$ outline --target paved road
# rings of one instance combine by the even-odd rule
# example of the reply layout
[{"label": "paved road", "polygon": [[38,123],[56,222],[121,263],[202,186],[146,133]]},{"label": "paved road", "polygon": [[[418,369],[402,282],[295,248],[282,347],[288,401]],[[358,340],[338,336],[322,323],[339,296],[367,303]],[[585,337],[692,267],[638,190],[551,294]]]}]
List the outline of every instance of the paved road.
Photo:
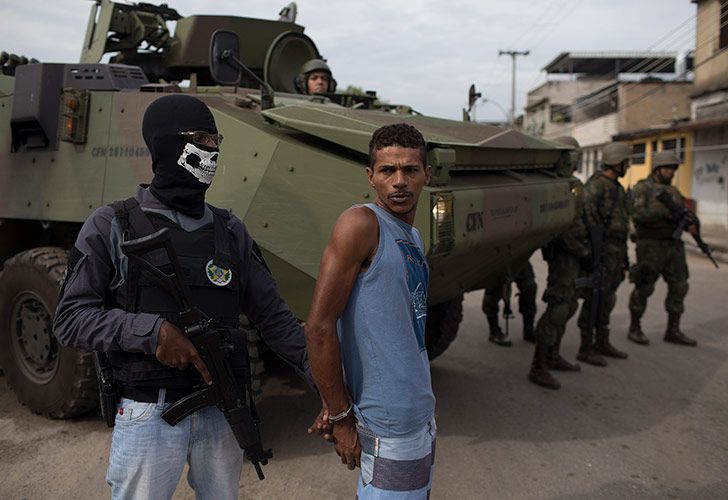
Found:
[{"label": "paved road", "polygon": [[[661,310],[666,288],[659,284],[645,320],[645,332],[654,342],[647,348],[628,343],[624,336],[628,321],[626,302],[629,287],[623,283],[613,321],[615,344],[631,354],[628,361],[612,361],[607,369],[584,367],[583,373],[561,375],[562,391],[554,392],[539,388],[525,381],[533,346],[518,340],[510,350],[487,343],[480,307],[481,291],[466,296],[464,321],[454,346],[432,364],[432,377],[438,401],[438,450],[433,498],[473,499],[532,498],[544,499],[619,498],[728,498],[728,336],[728,266],[717,272],[705,259],[690,256],[691,286],[683,329],[701,342],[698,348],[691,349],[662,343],[665,318]],[[0,499],[96,499],[110,495],[104,480],[110,434],[95,414],[67,422],[47,421],[18,406],[12,393],[0,384]],[[279,367],[264,387],[266,398],[260,409],[265,418],[265,443],[275,449],[276,459],[265,468],[267,480],[259,482],[247,466],[241,479],[240,498],[303,499],[353,498],[356,476],[344,468],[327,444],[304,433],[316,410],[316,399]],[[577,348],[577,329],[571,324],[565,340],[564,352],[572,358]],[[175,498],[188,499],[195,497],[183,479]],[[544,265],[538,261],[536,269],[540,283],[544,283]],[[515,320],[512,331],[520,330],[520,320]]]}]

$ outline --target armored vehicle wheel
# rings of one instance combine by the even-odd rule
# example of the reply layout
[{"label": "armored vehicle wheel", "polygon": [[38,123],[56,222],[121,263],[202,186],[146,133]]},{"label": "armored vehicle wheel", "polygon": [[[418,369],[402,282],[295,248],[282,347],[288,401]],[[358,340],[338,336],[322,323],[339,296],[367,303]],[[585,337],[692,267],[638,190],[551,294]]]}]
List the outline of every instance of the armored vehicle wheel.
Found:
[{"label": "armored vehicle wheel", "polygon": [[52,334],[52,326],[59,290],[67,260],[67,252],[61,248],[43,247],[25,251],[6,261],[0,277],[0,364],[3,368],[8,385],[14,390],[19,401],[35,412],[54,418],[66,418],[82,414],[98,405],[95,374],[91,354],[61,346]]},{"label": "armored vehicle wheel", "polygon": [[426,336],[425,341],[429,359],[434,359],[445,351],[456,337],[459,325],[463,317],[462,308],[463,295],[459,297],[427,308]]}]

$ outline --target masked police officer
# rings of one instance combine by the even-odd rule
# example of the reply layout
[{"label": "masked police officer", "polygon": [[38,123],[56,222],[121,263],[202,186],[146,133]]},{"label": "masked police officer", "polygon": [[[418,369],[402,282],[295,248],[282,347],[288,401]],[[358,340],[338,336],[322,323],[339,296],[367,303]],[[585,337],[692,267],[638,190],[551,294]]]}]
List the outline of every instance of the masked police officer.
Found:
[{"label": "masked police officer", "polygon": [[332,93],[335,92],[337,83],[327,63],[322,59],[317,58],[310,60],[303,64],[300,71],[295,80],[295,87],[299,93],[311,95]]},{"label": "masked police officer", "polygon": [[[685,200],[676,187],[672,186],[671,182],[680,163],[679,159],[672,152],[662,151],[654,154],[652,161],[652,172],[649,177],[638,182],[633,189],[631,213],[635,228],[635,236],[637,261],[630,271],[630,281],[636,285],[630,296],[629,306],[631,317],[628,338],[636,343],[645,345],[650,342],[643,332],[641,326],[641,318],[645,311],[648,299],[654,290],[656,281],[661,275],[669,286],[665,304],[668,315],[668,325],[664,337],[665,341],[684,345],[695,346],[697,342],[680,331],[679,322],[684,309],[684,299],[688,291],[688,271],[683,241],[672,236],[680,221],[673,220],[668,209],[656,196],[665,190],[678,206],[685,206]],[[689,226],[687,231],[696,232],[696,226]]]},{"label": "masked police officer", "polygon": [[161,97],[148,106],[143,121],[143,136],[151,154],[154,176],[150,186],[140,188],[134,197],[98,209],[86,220],[70,253],[67,275],[61,292],[53,331],[63,345],[106,353],[121,394],[116,413],[107,477],[114,498],[171,498],[186,462],[189,466],[188,482],[199,498],[236,498],[243,454],[221,411],[215,406],[202,408],[173,427],[161,419],[160,413],[171,404],[194,391],[202,381],[210,382],[209,372],[192,343],[177,326],[179,308],[169,295],[121,252],[120,242],[168,228],[196,307],[231,330],[232,364],[246,359],[244,332],[239,330],[239,312],[243,312],[257,326],[267,344],[303,374],[309,372],[302,329],[282,299],[256,245],[239,218],[205,203],[205,194],[215,174],[221,140],[212,113],[203,102],[194,97],[180,94]]}]

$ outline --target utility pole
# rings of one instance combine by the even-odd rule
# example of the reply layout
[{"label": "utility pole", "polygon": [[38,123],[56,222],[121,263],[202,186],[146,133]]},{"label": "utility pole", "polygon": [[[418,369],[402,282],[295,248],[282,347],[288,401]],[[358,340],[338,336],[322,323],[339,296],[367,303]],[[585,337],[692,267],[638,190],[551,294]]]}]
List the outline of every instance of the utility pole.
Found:
[{"label": "utility pole", "polygon": [[507,55],[511,56],[512,60],[512,67],[511,98],[510,121],[510,125],[512,129],[515,125],[515,103],[516,81],[516,60],[517,56],[528,56],[531,51],[517,51],[509,50],[505,51],[503,50],[499,50],[499,57],[502,55]]}]

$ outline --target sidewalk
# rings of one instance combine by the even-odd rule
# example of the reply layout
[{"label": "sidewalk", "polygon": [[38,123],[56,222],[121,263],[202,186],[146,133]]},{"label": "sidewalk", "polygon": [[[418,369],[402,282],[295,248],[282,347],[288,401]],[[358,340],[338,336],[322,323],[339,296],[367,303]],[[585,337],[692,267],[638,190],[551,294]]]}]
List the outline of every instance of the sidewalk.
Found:
[{"label": "sidewalk", "polygon": [[[710,226],[701,228],[701,234],[702,238],[710,247],[713,258],[720,264],[724,264],[728,265],[728,230],[720,227]],[[686,251],[695,254],[705,257],[691,236],[686,231],[683,235],[683,240],[685,244]]]}]

